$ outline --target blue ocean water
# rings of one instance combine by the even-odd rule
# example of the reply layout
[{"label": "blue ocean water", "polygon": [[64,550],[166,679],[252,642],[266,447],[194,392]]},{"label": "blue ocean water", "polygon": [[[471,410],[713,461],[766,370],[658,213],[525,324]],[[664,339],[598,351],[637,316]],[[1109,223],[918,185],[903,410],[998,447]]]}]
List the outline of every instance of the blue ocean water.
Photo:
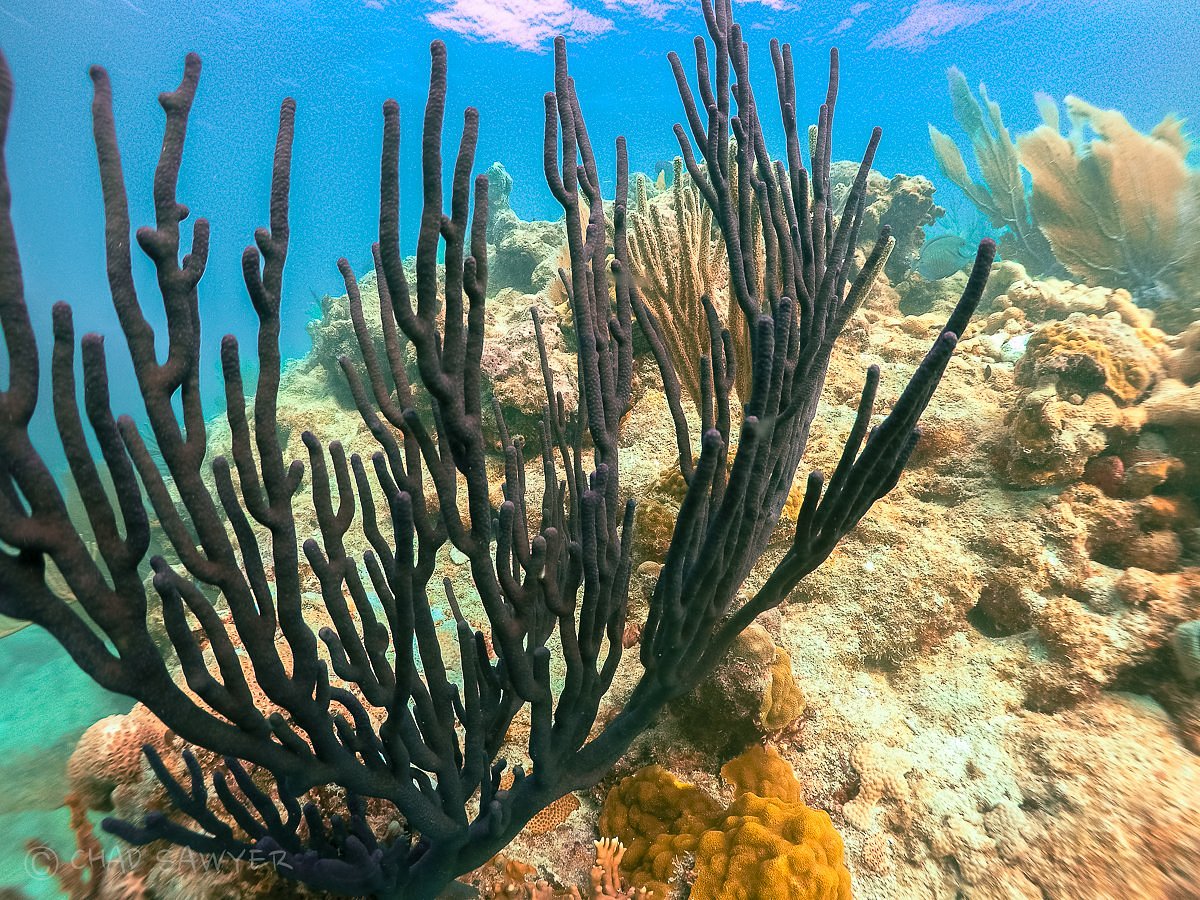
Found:
[{"label": "blue ocean water", "polygon": [[[292,196],[292,239],[285,290],[283,352],[296,357],[308,349],[304,321],[315,296],[342,292],[334,261],[344,254],[363,273],[376,232],[380,106],[386,97],[398,98],[402,111],[402,243],[411,252],[419,197],[418,144],[431,38],[444,38],[450,51],[449,147],[461,109],[471,103],[482,111],[479,170],[499,159],[515,178],[514,206],[523,218],[553,217],[556,207],[541,176],[542,94],[553,85],[547,38],[560,29],[571,35],[572,68],[606,177],[611,179],[614,136],[628,137],[633,168],[648,171],[678,151],[670,129],[681,113],[665,53],[689,54],[691,36],[703,30],[697,3],[660,0],[525,0],[489,6],[467,0],[255,0],[0,0],[0,42],[15,76],[17,96],[6,149],[26,292],[46,360],[52,302],[65,299],[75,307],[77,330],[108,333],[115,408],[136,414],[141,409],[107,293],[99,185],[91,136],[88,64],[103,63],[113,77],[118,128],[134,225],[152,221],[150,190],[163,125],[155,94],[176,86],[186,51],[199,51],[205,68],[190,128],[179,197],[214,226],[210,262],[201,290],[207,395],[217,401],[216,343],[226,331],[251,341],[256,321],[241,282],[240,252],[267,217],[269,171],[279,100],[292,95],[299,103]],[[914,3],[766,0],[739,5],[760,90],[771,82],[766,42],[772,35],[794,43],[803,119],[811,118],[823,93],[827,47],[841,47],[843,80],[835,158],[857,157],[873,124],[886,130],[876,168],[937,176],[925,124],[953,125],[944,70],[959,65],[973,85],[985,80],[1015,132],[1037,124],[1033,93],[1076,94],[1100,106],[1120,109],[1141,129],[1171,112],[1194,119],[1200,111],[1200,4],[1167,0],[918,0]],[[44,633],[29,628],[0,643],[0,785],[26,770],[29,752],[53,751],[45,766],[60,765],[70,741],[88,722],[128,705],[94,688]],[[53,788],[52,778],[23,809],[0,809],[0,886],[14,880],[18,844],[34,834],[65,840],[64,816],[39,806]],[[136,271],[151,322],[162,322],[150,265],[135,252]],[[40,406],[37,423],[48,460],[57,458],[49,404]],[[0,384],[7,378],[7,359],[0,353]]]}]

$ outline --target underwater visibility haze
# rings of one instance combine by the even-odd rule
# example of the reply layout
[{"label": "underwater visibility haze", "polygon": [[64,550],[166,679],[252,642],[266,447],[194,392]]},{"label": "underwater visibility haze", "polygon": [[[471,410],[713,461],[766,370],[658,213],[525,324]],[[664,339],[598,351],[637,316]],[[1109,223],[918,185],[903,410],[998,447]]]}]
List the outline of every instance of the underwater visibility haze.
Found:
[{"label": "underwater visibility haze", "polygon": [[1200,9],[1178,2],[662,0],[357,0],[212,4],[137,0],[0,1],[0,897],[135,898],[319,897],[864,898],[1200,898],[1200,168],[1188,123],[1200,95]]}]

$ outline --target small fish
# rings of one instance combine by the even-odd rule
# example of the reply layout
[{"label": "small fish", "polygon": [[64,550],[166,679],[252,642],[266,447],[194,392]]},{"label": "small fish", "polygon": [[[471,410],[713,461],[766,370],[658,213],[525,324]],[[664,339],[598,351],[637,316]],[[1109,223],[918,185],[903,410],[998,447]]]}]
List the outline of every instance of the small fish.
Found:
[{"label": "small fish", "polygon": [[939,280],[950,276],[959,271],[973,258],[974,254],[964,238],[957,234],[947,233],[928,240],[922,246],[916,270],[920,275],[928,280]]}]

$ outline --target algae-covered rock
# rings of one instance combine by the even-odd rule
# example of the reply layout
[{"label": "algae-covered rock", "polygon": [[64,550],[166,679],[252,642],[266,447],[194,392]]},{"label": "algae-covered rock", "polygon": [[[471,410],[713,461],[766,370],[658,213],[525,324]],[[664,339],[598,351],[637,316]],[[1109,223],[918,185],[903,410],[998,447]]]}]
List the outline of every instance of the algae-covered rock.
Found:
[{"label": "algae-covered rock", "polygon": [[726,750],[738,750],[765,734],[785,729],[803,714],[804,706],[803,695],[793,675],[790,657],[785,650],[776,647],[767,628],[753,623],[736,639],[728,654],[709,678],[705,679],[693,692],[680,700],[675,709],[682,728],[699,744]]},{"label": "algae-covered rock", "polygon": [[1111,433],[1134,431],[1133,422],[1108,394],[1097,392],[1082,398],[1076,395],[1069,399],[1060,398],[1054,383],[1022,394],[1006,418],[1008,440],[997,445],[994,460],[998,470],[1010,484],[1023,487],[1067,484],[1079,480],[1083,476],[1089,461],[1103,453],[1108,446]]},{"label": "algae-covered rock", "polygon": [[[864,250],[870,251],[883,226],[889,226],[896,243],[884,269],[885,276],[894,283],[903,280],[917,261],[925,238],[924,226],[932,224],[946,212],[934,203],[934,185],[925,176],[898,174],[889,178],[873,169],[869,176],[860,240]],[[859,168],[859,163],[844,161],[832,164],[830,178],[835,209],[843,204]]]},{"label": "algae-covered rock", "polygon": [[1049,322],[1039,327],[1029,339],[1024,356],[1017,365],[1015,374],[1018,385],[1032,387],[1052,378],[1060,396],[1086,396],[1103,391],[1124,407],[1145,397],[1162,375],[1163,367],[1159,357],[1134,329],[1115,316],[1097,317],[1074,313],[1065,320]]},{"label": "algae-covered rock", "polygon": [[[1015,367],[1014,378],[1018,391],[1006,416],[1007,438],[996,446],[992,459],[1008,483],[1025,487],[1068,484],[1083,477],[1091,461],[1101,457],[1113,441],[1134,437],[1145,422],[1145,413],[1133,407],[1148,397],[1164,376],[1163,357],[1166,349],[1160,334],[1121,297],[1103,291],[1079,292],[1069,289],[1051,291],[1045,282],[1015,284],[1004,300],[1038,298],[1039,302],[1054,297],[1062,303],[1035,307],[1039,316],[1063,312],[1081,299],[1115,308],[1101,316],[1072,311],[1063,319],[1053,318],[1034,328]],[[1020,308],[1004,303],[1004,313]],[[1014,322],[1025,322],[1024,310]]]},{"label": "algae-covered rock", "polygon": [[546,260],[556,258],[566,239],[565,228],[562,222],[522,221],[511,207],[512,178],[501,163],[496,162],[488,169],[488,219],[486,235],[489,247],[488,260],[488,296],[510,289],[522,294],[532,294],[544,290],[554,274],[554,269],[546,265]]}]

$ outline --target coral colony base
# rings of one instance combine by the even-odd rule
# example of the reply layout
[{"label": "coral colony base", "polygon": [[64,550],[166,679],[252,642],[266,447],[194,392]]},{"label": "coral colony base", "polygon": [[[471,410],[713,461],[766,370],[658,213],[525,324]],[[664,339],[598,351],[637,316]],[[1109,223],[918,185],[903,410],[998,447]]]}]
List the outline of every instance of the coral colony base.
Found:
[{"label": "coral colony base", "polygon": [[[1200,792],[1200,585],[1195,433],[1200,423],[1200,329],[1166,335],[1138,300],[1186,318],[1189,255],[1133,261],[1106,284],[1108,238],[1088,243],[1087,197],[1155,200],[1125,184],[1148,146],[1175,184],[1189,180],[1176,125],[1142,137],[1107,114],[1085,110],[1104,140],[1066,147],[1053,126],[1013,143],[994,104],[951,73],[956,114],[984,167],[977,183],[950,138],[933,129],[938,160],[1031,271],[982,242],[970,271],[931,282],[919,274],[923,229],[941,215],[928,180],[872,171],[878,129],[859,164],[832,161],[838,54],[813,125],[801,127],[790,46],[770,43],[784,153],[769,156],[744,40],[728,0],[703,0],[709,42],[696,38],[693,82],[679,56],[669,56],[684,110],[672,183],[632,175],[619,138],[615,198],[607,201],[561,39],[545,104],[544,174],[564,219],[522,223],[507,204],[513,181],[499,164],[474,177],[478,114],[467,109],[444,208],[442,139],[448,59],[435,42],[422,144],[423,206],[415,260],[399,255],[399,107],[385,104],[375,269],[360,280],[341,259],[346,295],[325,300],[309,357],[285,366],[278,349],[295,104],[281,105],[268,224],[242,256],[246,287],[259,320],[254,396],[248,398],[237,340],[220,342],[227,413],[209,422],[201,414],[199,285],[206,261],[208,224],[198,219],[182,259],[177,180],[201,62],[189,55],[179,89],[160,96],[167,126],[154,184],[156,224],[135,234],[156,269],[167,325],[163,360],[133,285],[128,210],[106,72],[92,71],[110,289],[147,411],[148,431],[111,409],[103,339],[75,338],[69,306],[54,307],[50,405],[71,473],[60,488],[31,437],[40,363],[23,291],[6,173],[0,156],[0,321],[11,366],[0,404],[0,614],[45,628],[97,684],[138,700],[131,714],[100,720],[80,738],[65,775],[77,854],[30,844],[69,898],[375,897],[836,898],[858,897],[1193,897],[1200,850],[1193,798]],[[1069,161],[1070,191],[1034,163],[1054,153]],[[0,142],[5,137],[13,85],[0,57]],[[1133,235],[1140,220],[1129,208],[1107,216]],[[1035,172],[1026,198],[1019,161]],[[98,836],[88,813],[109,812]]]}]

